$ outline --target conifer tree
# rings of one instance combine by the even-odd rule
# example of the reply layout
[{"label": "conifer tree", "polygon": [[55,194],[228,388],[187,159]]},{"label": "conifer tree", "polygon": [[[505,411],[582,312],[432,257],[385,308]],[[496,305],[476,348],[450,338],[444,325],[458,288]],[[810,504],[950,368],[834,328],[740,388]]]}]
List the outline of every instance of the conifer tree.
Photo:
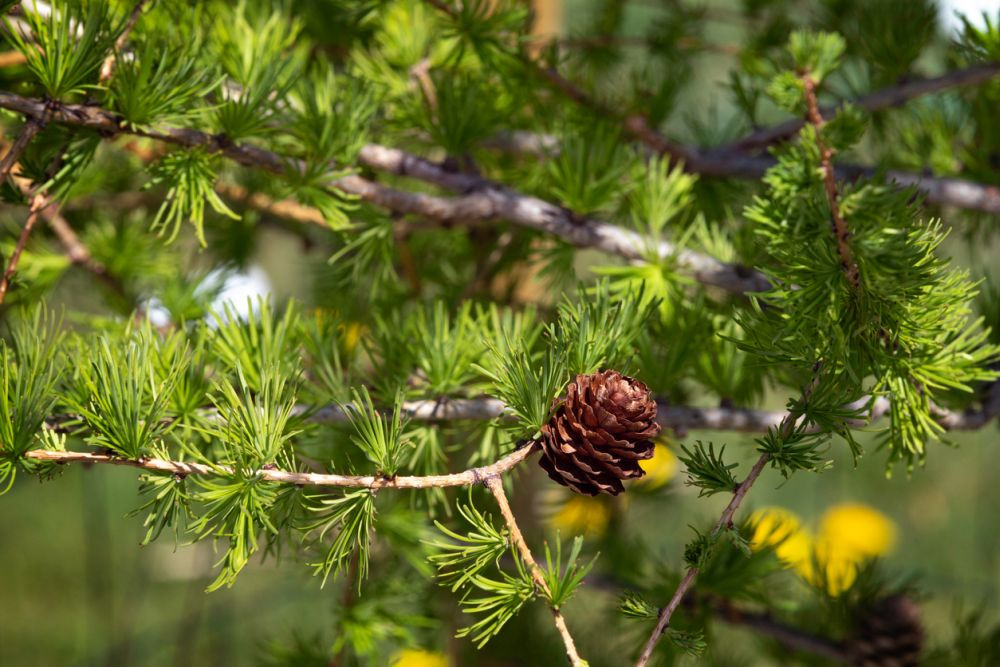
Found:
[{"label": "conifer tree", "polygon": [[[865,552],[848,558],[821,539],[790,565],[798,533],[786,519],[751,512],[755,485],[827,471],[839,452],[884,460],[886,474],[920,475],[927,455],[948,457],[949,431],[988,428],[1000,412],[1000,292],[950,258],[946,237],[990,240],[999,211],[1000,13],[946,35],[933,0],[752,0],[713,3],[598,0],[556,34],[533,34],[530,6],[513,0],[142,1],[5,2],[0,103],[5,140],[0,166],[5,215],[0,286],[0,491],[39,479],[56,486],[65,467],[80,464],[134,467],[144,542],[211,543],[218,554],[207,593],[235,585],[267,555],[298,563],[337,594],[325,637],[270,636],[262,664],[386,665],[412,652],[447,653],[453,664],[728,664],[719,628],[742,625],[764,639],[745,648],[750,658],[787,664],[998,664],[997,629],[973,613],[950,629],[922,628],[916,604],[920,582],[905,584]],[[280,257],[296,298],[265,297],[218,306],[225,277],[248,267],[273,236],[298,242]],[[650,511],[689,514],[692,531],[682,552],[661,553],[650,546]],[[682,501],[656,490],[654,468],[675,455],[692,490]],[[561,514],[583,508],[571,534],[538,530],[531,516],[551,496]],[[718,94],[710,113],[699,112],[709,91]],[[655,17],[637,31],[633,11]],[[646,502],[645,523],[630,510]]]}]

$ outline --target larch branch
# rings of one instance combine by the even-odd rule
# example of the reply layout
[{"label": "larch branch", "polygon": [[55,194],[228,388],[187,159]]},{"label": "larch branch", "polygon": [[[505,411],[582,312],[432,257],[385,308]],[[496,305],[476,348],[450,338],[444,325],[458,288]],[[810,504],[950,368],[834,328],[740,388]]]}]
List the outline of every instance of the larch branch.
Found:
[{"label": "larch branch", "polygon": [[[644,646],[635,667],[646,667],[657,644],[669,625],[672,616],[694,584],[700,569],[695,565],[688,569],[667,605],[659,613],[656,626]],[[733,524],[733,518],[749,491],[771,459],[770,454],[765,452],[757,459],[744,479],[734,489],[732,498],[723,511],[710,534],[710,539],[714,539]],[[803,390],[800,402],[788,412],[776,429],[782,438],[787,439],[799,426],[799,419],[804,414],[806,404],[818,385],[820,378],[819,371],[821,366],[818,361],[813,367],[813,376],[809,385]]]},{"label": "larch branch", "polygon": [[[323,473],[315,473],[270,469],[262,469],[255,472],[258,480],[302,486],[317,486],[380,489],[388,488],[411,489],[469,486],[503,474],[515,467],[531,455],[535,449],[532,445],[526,445],[489,465],[449,474],[420,476],[353,476]],[[155,472],[186,476],[210,476],[231,475],[235,473],[231,466],[151,458],[131,459],[112,454],[41,449],[25,451],[24,458],[55,463],[69,463],[76,462],[127,466]]]},{"label": "larch branch", "polygon": [[37,193],[32,198],[28,216],[22,228],[17,242],[8,261],[7,266],[0,281],[0,305],[4,302],[6,295],[9,290],[10,283],[16,271],[21,256],[41,211],[48,203],[47,199],[43,193]]},{"label": "larch branch", "polygon": [[[511,538],[538,589],[547,597],[551,597],[551,593],[543,572],[533,557],[514,516],[505,492],[501,478],[495,475],[485,479],[485,484],[495,499],[506,524],[510,531]],[[550,605],[556,627],[563,641],[567,656],[573,667],[582,667],[586,664],[579,656],[572,636],[569,631],[563,616],[558,608]]]},{"label": "larch branch", "polygon": [[[645,667],[651,658],[656,645],[667,628],[673,614],[680,605],[684,597],[693,585],[699,572],[699,567],[690,567],[666,606],[660,611],[655,629],[646,642],[635,667]],[[747,476],[737,487],[731,500],[723,511],[715,525],[711,534],[713,538],[719,534],[731,524],[734,516],[752,486],[758,478],[770,459],[770,455],[765,453],[760,456],[754,464]]]},{"label": "larch branch", "polygon": [[820,155],[820,164],[823,175],[823,182],[830,213],[832,226],[842,267],[849,283],[856,291],[860,286],[859,270],[850,246],[850,232],[841,212],[835,174],[832,162],[834,151],[826,142],[822,135],[822,129],[825,123],[819,108],[816,92],[817,81],[807,73],[802,76],[807,110],[807,120],[815,130],[815,138]]},{"label": "larch branch", "polygon": [[[949,72],[937,77],[912,81],[878,90],[853,100],[849,103],[870,112],[901,106],[917,98],[955,88],[980,84],[990,80],[1000,75],[1000,63],[984,63]],[[796,118],[782,123],[755,131],[717,149],[723,153],[757,151],[778,142],[789,139],[799,131],[805,122],[801,119]],[[841,105],[820,108],[820,112],[825,118],[835,114]]]},{"label": "larch branch", "polygon": [[840,663],[847,663],[848,657],[841,642],[808,633],[780,622],[765,612],[747,611],[736,606],[728,599],[716,598],[710,601],[714,617],[730,624],[746,627],[762,635],[773,638],[787,649],[810,653]]},{"label": "larch branch", "polygon": [[[361,158],[366,167],[376,165],[454,190],[468,190],[471,184],[474,191],[452,198],[399,190],[350,174],[333,182],[332,186],[370,203],[400,213],[418,214],[435,220],[457,222],[482,219],[507,220],[520,226],[555,235],[574,245],[594,248],[632,260],[641,260],[648,245],[645,239],[633,231],[592,219],[581,219],[562,207],[537,198],[521,194],[480,178],[460,173],[450,175],[441,167],[387,147],[371,146]],[[289,167],[289,161],[276,153],[251,145],[234,143],[223,137],[188,128],[134,129],[126,127],[116,114],[96,106],[54,103],[50,109],[52,122],[97,130],[109,136],[132,134],[189,148],[202,147],[244,166],[281,174]],[[771,287],[766,278],[754,269],[722,262],[712,257],[661,241],[654,250],[661,257],[670,257],[681,267],[691,272],[698,281],[734,292],[762,291]],[[43,102],[0,90],[0,107],[40,117],[47,109]]]}]

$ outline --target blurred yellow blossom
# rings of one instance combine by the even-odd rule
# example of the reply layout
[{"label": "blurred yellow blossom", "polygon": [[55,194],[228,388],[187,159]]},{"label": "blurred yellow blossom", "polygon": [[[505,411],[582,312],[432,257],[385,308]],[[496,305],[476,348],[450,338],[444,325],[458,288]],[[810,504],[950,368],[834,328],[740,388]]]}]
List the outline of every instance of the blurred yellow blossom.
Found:
[{"label": "blurred yellow blossom", "polygon": [[645,471],[645,475],[636,482],[650,488],[658,488],[667,484],[676,474],[678,467],[678,459],[662,440],[657,442],[654,452],[653,457],[640,463],[641,468]]},{"label": "blurred yellow blossom", "polygon": [[860,559],[882,556],[891,550],[896,540],[896,528],[894,523],[885,515],[872,507],[858,503],[844,503],[829,508],[821,518],[819,533],[820,537],[829,544],[829,548],[841,553],[846,557]]},{"label": "blurred yellow blossom", "polygon": [[550,517],[549,522],[552,526],[562,532],[572,535],[578,535],[582,534],[588,537],[602,537],[606,531],[612,515],[612,511],[606,500],[598,496],[594,497],[574,494],[558,505],[556,510]]},{"label": "blurred yellow blossom", "polygon": [[349,354],[353,352],[365,331],[365,326],[359,322],[348,322],[344,327],[343,339],[345,349]]},{"label": "blurred yellow blossom", "polygon": [[859,567],[865,559],[854,552],[841,548],[837,543],[830,539],[821,535],[815,542],[813,559],[805,566],[797,569],[798,573],[812,585],[823,588],[832,596],[837,596],[848,590],[857,578]]},{"label": "blurred yellow blossom", "polygon": [[450,662],[445,654],[419,649],[405,649],[396,653],[391,663],[391,667],[450,667]]},{"label": "blurred yellow blossom", "polygon": [[841,595],[852,586],[864,561],[888,553],[896,541],[896,527],[888,517],[871,507],[858,503],[843,503],[829,508],[821,518],[818,533],[814,537],[798,516],[786,509],[777,507],[764,508],[753,513],[750,519],[753,530],[750,547],[757,549],[769,546],[774,547],[776,555],[809,584],[823,588],[832,596]]},{"label": "blurred yellow blossom", "polygon": [[753,527],[753,533],[750,543],[752,549],[757,550],[767,547],[774,547],[776,555],[785,563],[801,572],[811,567],[812,560],[813,538],[809,530],[803,527],[799,517],[787,509],[776,507],[768,507],[755,511],[750,518],[750,522]]}]

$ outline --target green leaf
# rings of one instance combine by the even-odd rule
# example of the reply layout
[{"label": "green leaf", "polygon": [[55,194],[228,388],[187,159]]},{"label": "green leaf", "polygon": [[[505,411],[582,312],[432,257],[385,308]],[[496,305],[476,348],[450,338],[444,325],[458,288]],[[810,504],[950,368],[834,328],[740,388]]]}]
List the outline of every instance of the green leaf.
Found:
[{"label": "green leaf", "polygon": [[173,242],[176,238],[182,223],[186,220],[192,223],[201,246],[207,245],[204,234],[204,216],[206,203],[216,212],[232,219],[239,219],[239,215],[232,211],[215,191],[217,157],[202,149],[178,149],[166,155],[150,167],[151,178],[148,186],[163,186],[167,188],[166,197],[150,225],[150,229],[165,237],[167,243]]},{"label": "green leaf", "polygon": [[362,387],[360,391],[352,390],[353,402],[342,405],[354,429],[352,440],[376,466],[378,473],[388,477],[394,476],[400,468],[403,458],[403,448],[409,443],[403,440],[404,421],[402,413],[403,393],[397,393],[391,416],[381,414],[375,407],[366,387]]},{"label": "green leaf", "polygon": [[[0,453],[10,456],[12,462],[34,446],[35,439],[58,399],[58,395],[54,390],[62,372],[60,360],[57,355],[58,347],[64,336],[58,332],[60,322],[47,313],[43,307],[37,307],[11,329],[13,346],[0,339]],[[9,466],[6,475],[0,475],[0,482],[8,476],[13,483],[14,467]]]},{"label": "green leaf", "polygon": [[498,530],[494,527],[489,515],[478,510],[472,502],[470,497],[467,503],[457,503],[457,509],[459,514],[472,529],[465,533],[457,533],[436,520],[437,527],[450,541],[437,540],[426,543],[438,551],[427,558],[438,570],[438,577],[441,585],[450,587],[453,592],[468,585],[472,578],[480,574],[488,567],[497,565],[501,556],[510,548],[509,533],[506,527]]},{"label": "green leaf", "polygon": [[89,430],[86,439],[91,445],[109,448],[120,455],[133,460],[146,457],[172,427],[172,422],[166,418],[166,411],[176,378],[184,369],[184,363],[179,363],[166,378],[158,378],[154,364],[152,334],[148,326],[137,332],[126,334],[113,345],[107,336],[102,336],[93,343],[79,350],[81,362],[77,369],[76,388],[69,398],[72,407]]},{"label": "green leaf", "polygon": [[113,17],[106,1],[98,0],[82,3],[53,0],[46,15],[35,6],[25,5],[24,19],[32,34],[27,34],[8,18],[4,19],[8,35],[15,46],[24,56],[28,68],[43,87],[50,98],[64,100],[70,96],[84,93],[96,86],[100,67],[124,26],[124,21]]},{"label": "green leaf", "polygon": [[732,471],[739,465],[735,463],[729,464],[724,463],[723,456],[725,449],[724,444],[720,449],[719,454],[714,453],[714,443],[709,443],[707,449],[700,439],[690,451],[686,445],[680,445],[684,454],[678,457],[688,470],[686,484],[700,488],[699,496],[708,496],[723,492],[735,492],[738,483]]},{"label": "green leaf", "polygon": [[577,561],[583,545],[583,538],[579,536],[575,537],[564,568],[562,558],[562,543],[557,533],[555,542],[556,546],[554,555],[551,550],[548,541],[545,542],[545,567],[543,573],[549,589],[549,600],[553,608],[558,609],[568,601],[576,589],[593,567],[596,561],[597,555],[588,564],[578,564]]},{"label": "green leaf", "polygon": [[657,619],[659,614],[659,609],[654,606],[637,593],[630,591],[626,591],[619,600],[618,609],[625,616],[633,619],[648,620]]},{"label": "green leaf", "polygon": [[319,516],[303,525],[306,531],[316,531],[315,541],[320,544],[332,533],[323,560],[312,563],[316,575],[321,575],[323,586],[332,572],[335,577],[342,571],[349,569],[351,559],[356,558],[356,564],[353,568],[357,586],[367,577],[370,552],[370,542],[376,515],[373,492],[368,489],[361,489],[334,496],[313,496],[308,499],[313,502],[308,508]]}]

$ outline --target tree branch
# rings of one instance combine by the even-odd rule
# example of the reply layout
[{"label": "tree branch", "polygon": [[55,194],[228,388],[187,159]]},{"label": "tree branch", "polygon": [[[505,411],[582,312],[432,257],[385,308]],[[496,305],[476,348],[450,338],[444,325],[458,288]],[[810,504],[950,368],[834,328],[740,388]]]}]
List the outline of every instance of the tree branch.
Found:
[{"label": "tree branch", "polygon": [[714,598],[711,603],[715,617],[731,624],[749,628],[762,635],[771,637],[788,649],[810,653],[836,662],[845,663],[849,660],[841,642],[810,634],[777,621],[769,613],[748,611],[735,606],[728,599]]},{"label": "tree branch", "polygon": [[[985,63],[946,73],[938,77],[913,81],[875,91],[852,101],[822,108],[820,112],[825,118],[834,114],[843,106],[848,103],[870,112],[901,106],[914,99],[958,87],[974,85],[988,81],[1000,74],[1000,63]],[[804,124],[803,119],[795,118],[782,123],[755,131],[716,150],[723,153],[739,152],[746,153],[760,150],[772,144],[788,139],[796,134]]]},{"label": "tree branch", "polygon": [[21,256],[29,238],[32,230],[42,209],[48,204],[47,199],[42,193],[37,193],[32,198],[28,216],[21,230],[18,240],[9,260],[0,282],[0,304],[2,304],[9,289],[11,279],[15,273]]},{"label": "tree branch", "polygon": [[[502,474],[517,466],[535,451],[535,446],[528,444],[489,465],[460,472],[440,475],[383,477],[379,476],[350,476],[322,473],[311,473],[270,469],[262,469],[255,472],[259,480],[303,486],[322,486],[379,489],[390,488],[420,489],[424,488],[469,486]],[[56,463],[77,462],[126,466],[157,472],[186,476],[192,475],[203,476],[233,475],[235,471],[229,466],[150,458],[130,459],[111,454],[40,449],[26,451],[23,458]]]},{"label": "tree branch", "polygon": [[826,145],[821,133],[825,122],[820,112],[816,92],[817,82],[807,73],[801,77],[804,88],[805,99],[807,107],[807,121],[815,128],[817,146],[820,154],[820,162],[827,201],[830,210],[831,222],[842,267],[850,285],[856,291],[860,286],[859,268],[850,248],[850,232],[840,210],[838,194],[832,160],[834,153],[833,149]]},{"label": "tree branch", "polygon": [[[696,565],[689,568],[667,605],[660,611],[656,627],[644,646],[635,667],[646,667],[657,644],[668,626],[672,616],[697,578],[699,569]],[[769,453],[765,452],[757,459],[744,480],[737,485],[733,492],[733,497],[723,511],[710,534],[710,539],[714,539],[724,530],[732,526],[733,518],[753,484],[754,484],[771,458]],[[820,365],[818,361],[813,368],[813,377],[809,385],[803,390],[801,400],[796,407],[790,410],[776,429],[782,438],[787,438],[796,430],[799,419],[804,412],[806,403],[818,384]]]},{"label": "tree branch", "polygon": [[138,21],[143,11],[147,0],[138,0],[131,11],[129,17],[123,30],[116,40],[114,46],[114,50],[104,59],[99,75],[99,83],[104,84],[111,78],[118,53],[123,49],[131,33]]},{"label": "tree branch", "polygon": [[[532,555],[515,519],[499,476],[493,476],[485,479],[485,484],[496,500],[502,515],[510,531],[511,538],[519,552],[522,560],[527,566],[536,585],[547,597],[551,597],[551,593],[542,571]],[[573,667],[584,667],[587,663],[580,658],[573,639],[566,624],[565,619],[558,608],[550,605],[556,627],[563,641],[567,656]]]},{"label": "tree branch", "polygon": [[[660,612],[656,627],[644,646],[635,667],[645,667],[652,656],[653,651],[660,638],[665,631],[673,614],[681,603],[685,595],[693,585],[699,571],[699,567],[690,567],[668,603]],[[759,476],[770,459],[769,454],[762,454],[754,464],[747,476],[737,487],[732,498],[716,523],[711,534],[713,538],[730,525],[736,512],[742,503],[746,495]]]},{"label": "tree branch", "polygon": [[30,115],[18,136],[0,162],[0,183],[8,178],[13,167],[20,159],[30,143],[45,125],[46,110],[44,103],[38,103],[41,107],[39,113]]},{"label": "tree branch", "polygon": [[[352,174],[335,181],[332,186],[370,203],[401,213],[413,213],[441,221],[504,219],[520,226],[555,235],[574,245],[594,248],[632,260],[642,260],[647,242],[635,232],[595,220],[581,219],[563,208],[537,198],[520,194],[488,181],[462,173],[450,173],[432,163],[386,147],[372,146],[362,159],[362,164],[416,177],[441,186],[459,191],[479,186],[477,191],[453,198],[397,190]],[[96,106],[52,103],[50,121],[100,131],[109,136],[132,134],[189,148],[203,147],[244,166],[282,175],[290,163],[280,155],[252,145],[232,143],[223,137],[188,128],[170,128],[151,130],[126,128],[115,114]],[[655,249],[660,256],[672,258],[701,282],[735,292],[762,291],[770,287],[764,275],[752,269],[724,263],[714,258],[661,241]],[[0,107],[35,116],[47,112],[44,102],[0,91]],[[305,165],[291,163],[301,170]]]}]

